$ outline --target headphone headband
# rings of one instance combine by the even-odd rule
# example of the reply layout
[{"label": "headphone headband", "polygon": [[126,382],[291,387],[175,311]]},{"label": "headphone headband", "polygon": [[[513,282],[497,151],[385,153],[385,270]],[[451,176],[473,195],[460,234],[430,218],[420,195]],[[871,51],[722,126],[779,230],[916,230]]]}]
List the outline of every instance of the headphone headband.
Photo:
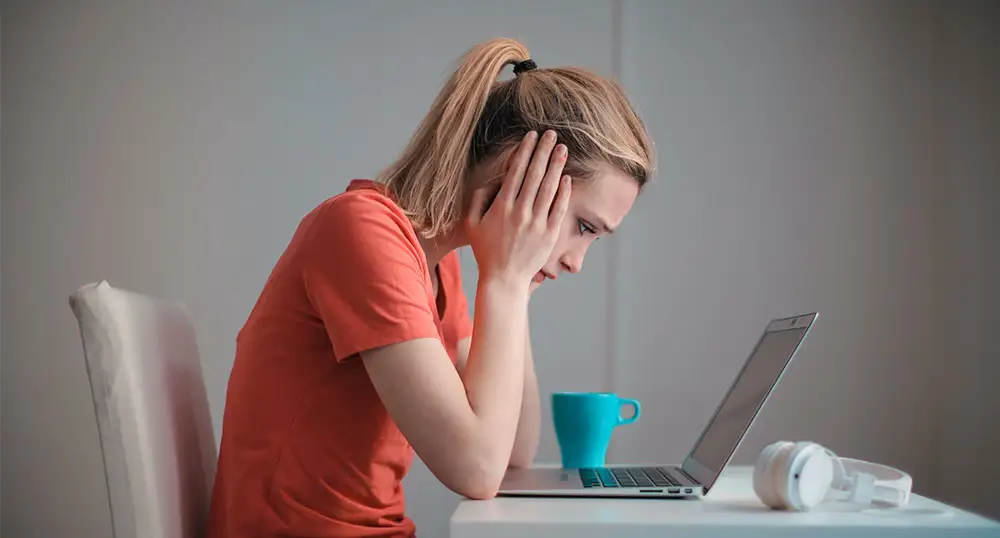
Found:
[{"label": "headphone headband", "polygon": [[768,446],[762,451],[754,468],[753,485],[758,498],[766,505],[775,509],[807,510],[824,501],[837,500],[866,505],[875,503],[899,507],[908,504],[912,487],[912,478],[907,473],[888,466],[850,458],[841,458],[828,449],[816,443],[779,441]]},{"label": "headphone headband", "polygon": [[883,465],[851,458],[837,458],[837,462],[844,467],[846,476],[855,476],[855,490],[865,497],[857,499],[858,502],[868,503],[874,501],[895,506],[902,506],[908,503],[912,489],[912,476],[898,469]]}]

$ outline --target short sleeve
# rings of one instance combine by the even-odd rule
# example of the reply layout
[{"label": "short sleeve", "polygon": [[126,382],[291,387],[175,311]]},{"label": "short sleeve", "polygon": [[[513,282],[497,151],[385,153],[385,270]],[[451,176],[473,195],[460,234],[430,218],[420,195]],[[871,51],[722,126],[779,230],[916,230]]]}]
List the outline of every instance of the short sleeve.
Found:
[{"label": "short sleeve", "polygon": [[430,305],[424,257],[418,241],[405,215],[382,196],[368,193],[352,193],[332,200],[316,209],[308,226],[300,255],[306,293],[310,302],[323,323],[332,345],[335,358],[339,361],[363,351],[418,338],[440,338]]}]

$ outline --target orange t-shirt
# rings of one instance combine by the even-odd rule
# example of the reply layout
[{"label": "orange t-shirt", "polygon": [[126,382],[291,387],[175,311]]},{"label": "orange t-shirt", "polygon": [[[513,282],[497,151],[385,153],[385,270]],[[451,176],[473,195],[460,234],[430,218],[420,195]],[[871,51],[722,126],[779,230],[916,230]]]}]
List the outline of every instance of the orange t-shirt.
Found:
[{"label": "orange t-shirt", "polygon": [[413,451],[382,403],[357,355],[361,351],[417,338],[439,337],[454,363],[458,341],[471,336],[472,325],[461,283],[459,260],[453,251],[438,266],[441,298],[435,298],[425,255],[410,222],[380,186],[368,181],[354,180],[346,192],[329,199],[305,216],[272,272],[238,338],[235,360],[228,385],[219,458],[210,516],[209,538],[292,536],[412,536],[415,524],[405,515],[401,482],[413,459]]}]

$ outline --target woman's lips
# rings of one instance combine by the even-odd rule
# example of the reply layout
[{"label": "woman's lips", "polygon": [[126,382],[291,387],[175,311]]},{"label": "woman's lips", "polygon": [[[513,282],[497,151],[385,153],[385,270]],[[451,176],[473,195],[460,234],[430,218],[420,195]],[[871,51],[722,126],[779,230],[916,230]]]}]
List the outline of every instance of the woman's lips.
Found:
[{"label": "woman's lips", "polygon": [[540,284],[547,279],[555,280],[556,277],[547,273],[543,271],[538,271],[533,279],[534,282]]}]

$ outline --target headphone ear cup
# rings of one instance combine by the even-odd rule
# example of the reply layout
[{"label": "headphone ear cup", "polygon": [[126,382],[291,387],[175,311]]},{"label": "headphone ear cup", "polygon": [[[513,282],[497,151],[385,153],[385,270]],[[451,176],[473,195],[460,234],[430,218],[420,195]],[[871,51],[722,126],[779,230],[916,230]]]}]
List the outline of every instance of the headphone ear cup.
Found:
[{"label": "headphone ear cup", "polygon": [[779,449],[791,443],[784,441],[778,441],[765,447],[760,454],[754,467],[753,476],[753,486],[755,493],[760,501],[767,506],[774,509],[780,508],[779,501],[775,495],[773,483],[770,476],[770,470],[774,459]]},{"label": "headphone ear cup", "polygon": [[790,501],[788,487],[789,465],[792,455],[800,447],[801,443],[789,443],[780,448],[773,459],[768,475],[772,484],[771,488],[774,493],[777,506],[783,510],[794,509]]},{"label": "headphone ear cup", "polygon": [[753,469],[752,480],[752,484],[755,495],[765,504],[769,504],[765,498],[768,494],[763,479],[764,471],[778,443],[773,443],[764,447],[758,456]]},{"label": "headphone ear cup", "polygon": [[803,454],[801,459],[793,467],[796,496],[795,502],[800,510],[808,510],[824,501],[829,493],[833,482],[834,472],[834,465],[832,459],[825,449],[817,446],[816,450],[812,450],[807,454]]},{"label": "headphone ear cup", "polygon": [[760,459],[760,473],[756,490],[761,501],[770,508],[778,510],[787,508],[780,489],[780,482],[775,480],[775,475],[779,472],[780,460],[794,447],[794,443],[782,441],[771,445],[762,452]]}]

